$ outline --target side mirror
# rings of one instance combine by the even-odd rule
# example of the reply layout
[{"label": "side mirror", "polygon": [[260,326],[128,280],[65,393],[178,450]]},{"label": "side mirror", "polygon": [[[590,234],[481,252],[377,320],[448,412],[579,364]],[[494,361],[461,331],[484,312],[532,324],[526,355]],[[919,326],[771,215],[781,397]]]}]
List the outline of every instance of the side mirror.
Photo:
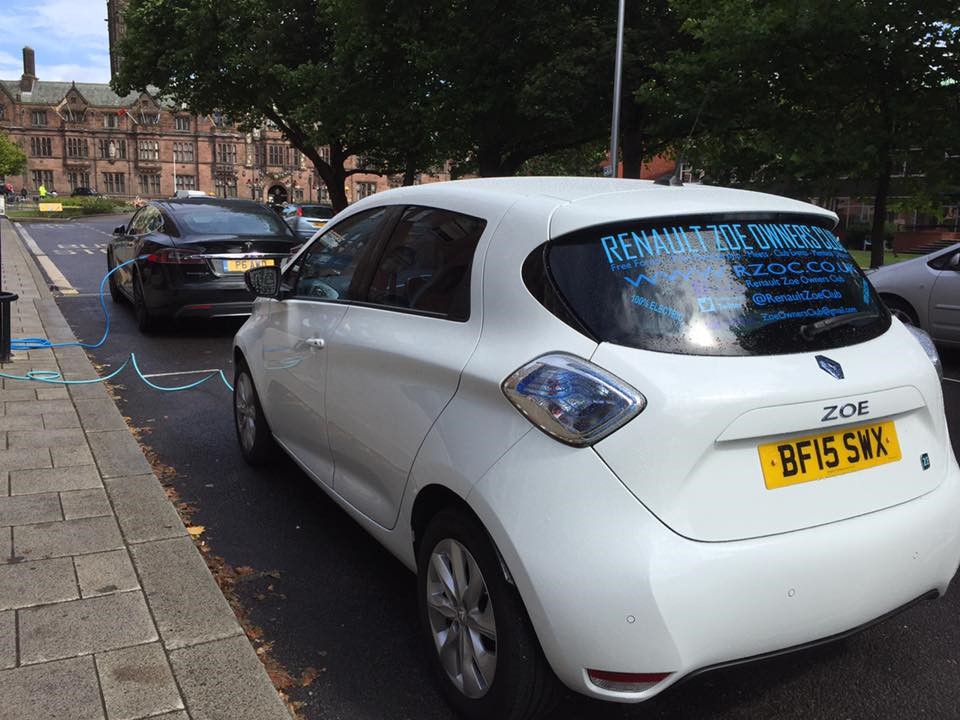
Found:
[{"label": "side mirror", "polygon": [[122,235],[126,233],[126,226],[124,225],[120,225],[113,230],[113,234],[116,235]]},{"label": "side mirror", "polygon": [[278,298],[279,296],[281,272],[279,266],[261,266],[263,267],[253,268],[245,272],[244,277],[245,283],[248,289],[257,297]]}]

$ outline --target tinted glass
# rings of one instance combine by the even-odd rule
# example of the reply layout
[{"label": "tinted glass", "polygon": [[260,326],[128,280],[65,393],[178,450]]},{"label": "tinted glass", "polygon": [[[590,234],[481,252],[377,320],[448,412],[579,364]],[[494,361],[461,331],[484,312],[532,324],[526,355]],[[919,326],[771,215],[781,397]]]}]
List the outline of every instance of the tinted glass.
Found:
[{"label": "tinted glass", "polygon": [[284,288],[293,291],[293,296],[302,298],[356,300],[351,285],[359,263],[375,238],[387,212],[386,208],[378,208],[354,215],[337,224],[319,236],[288,270],[284,279]]},{"label": "tinted glass", "polygon": [[697,355],[746,355],[803,352],[856,343],[876,337],[889,327],[889,316],[855,262],[822,218],[794,216],[725,215],[620,222],[579,231],[548,244],[545,254],[548,274],[571,312],[597,340],[650,350]]},{"label": "tinted glass", "polygon": [[140,209],[132,218],[127,227],[127,233],[131,235],[141,235],[149,232],[148,227],[148,223],[150,219],[150,212],[154,208],[147,206]]},{"label": "tinted glass", "polygon": [[308,206],[302,206],[302,215],[308,217],[324,219],[330,219],[333,215],[333,211],[331,207],[325,206],[312,205]]},{"label": "tinted glass", "polygon": [[375,272],[368,294],[369,302],[436,314],[463,321],[469,317],[470,272],[475,249],[486,223],[480,219],[444,210],[416,207],[406,209],[392,234]]},{"label": "tinted glass", "polygon": [[282,235],[290,237],[292,233],[280,217],[268,209],[261,209],[249,206],[235,207],[197,204],[178,206],[175,217],[186,233],[194,234],[265,235]]}]

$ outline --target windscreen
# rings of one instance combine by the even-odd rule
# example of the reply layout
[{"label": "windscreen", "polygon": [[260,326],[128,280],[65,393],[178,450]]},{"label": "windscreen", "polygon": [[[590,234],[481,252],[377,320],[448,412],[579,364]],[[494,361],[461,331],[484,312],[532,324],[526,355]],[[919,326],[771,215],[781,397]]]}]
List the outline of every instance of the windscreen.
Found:
[{"label": "windscreen", "polygon": [[828,219],[813,216],[740,214],[626,221],[580,230],[549,242],[543,252],[549,278],[567,309],[597,340],[648,350],[697,355],[767,355],[823,349],[867,341],[889,328],[889,316],[862,272],[832,231]]},{"label": "windscreen", "polygon": [[333,211],[331,207],[317,205],[301,206],[302,215],[308,217],[324,219],[330,219],[333,215]]},{"label": "windscreen", "polygon": [[235,235],[273,235],[289,237],[291,232],[285,222],[275,213],[266,209],[262,211],[249,207],[233,207],[218,205],[204,205],[198,204],[179,207],[176,217],[188,234]]}]

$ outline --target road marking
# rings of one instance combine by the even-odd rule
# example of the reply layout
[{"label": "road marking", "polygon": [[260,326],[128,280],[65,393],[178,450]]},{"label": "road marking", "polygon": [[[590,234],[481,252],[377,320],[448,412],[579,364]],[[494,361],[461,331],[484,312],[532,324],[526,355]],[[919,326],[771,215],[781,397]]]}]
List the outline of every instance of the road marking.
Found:
[{"label": "road marking", "polygon": [[218,367],[214,369],[209,369],[185,371],[170,372],[166,373],[144,374],[143,377],[148,378],[170,377],[173,376],[197,374],[202,374],[217,373],[221,371]]},{"label": "road marking", "polygon": [[51,281],[51,290],[56,290],[65,295],[76,295],[80,293],[73,287],[62,273],[40,248],[35,241],[19,222],[14,224],[16,228],[30,250],[35,256],[38,262],[47,274]]}]

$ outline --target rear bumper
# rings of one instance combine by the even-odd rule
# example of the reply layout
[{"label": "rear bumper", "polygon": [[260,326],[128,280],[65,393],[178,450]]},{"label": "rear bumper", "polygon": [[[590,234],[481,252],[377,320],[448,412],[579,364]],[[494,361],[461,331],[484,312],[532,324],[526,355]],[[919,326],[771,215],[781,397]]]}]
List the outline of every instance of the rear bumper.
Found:
[{"label": "rear bumper", "polygon": [[[895,507],[827,525],[744,541],[710,543],[689,540],[668,529],[638,502],[592,451],[564,448],[533,430],[483,477],[468,498],[498,546],[522,596],[549,662],[562,681],[574,690],[603,699],[625,702],[645,701],[686,676],[710,668],[799,647],[855,630],[933,591],[944,594],[960,560],[960,471],[952,457],[945,482],[929,494]],[[665,680],[641,692],[615,692],[595,686],[586,675],[587,668],[626,673],[672,673]]]},{"label": "rear bumper", "polygon": [[148,288],[146,295],[146,301],[150,313],[157,316],[179,318],[190,318],[239,317],[251,315],[254,298],[244,285],[242,279],[238,282],[232,278],[212,281],[200,284],[186,284],[173,288]]}]

